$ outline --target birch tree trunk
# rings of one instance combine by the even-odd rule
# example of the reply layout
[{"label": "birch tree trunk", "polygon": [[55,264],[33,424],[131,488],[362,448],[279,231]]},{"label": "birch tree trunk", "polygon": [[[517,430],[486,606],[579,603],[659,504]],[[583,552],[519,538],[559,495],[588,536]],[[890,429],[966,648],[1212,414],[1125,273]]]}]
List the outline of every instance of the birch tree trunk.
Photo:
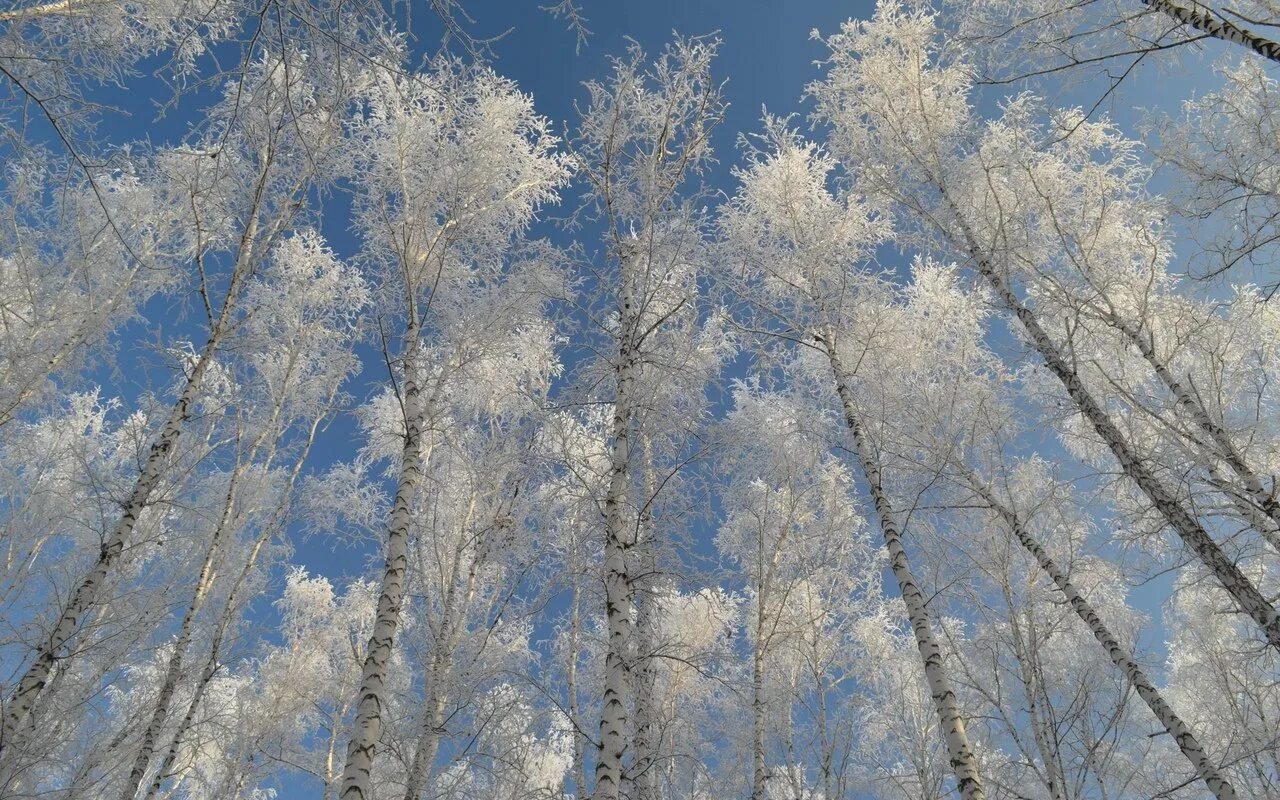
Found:
[{"label": "birch tree trunk", "polygon": [[966,250],[983,276],[1001,300],[1015,315],[1045,363],[1060,381],[1082,414],[1113,453],[1125,473],[1134,481],[1189,548],[1215,576],[1221,585],[1236,602],[1262,629],[1272,647],[1280,651],[1280,616],[1273,605],[1222,550],[1195,517],[1188,512],[1172,493],[1140,459],[1064,357],[1058,347],[1040,325],[1035,315],[1013,292],[1002,275],[980,249],[972,232],[954,204],[944,193],[949,206],[964,235]]},{"label": "birch tree trunk", "polygon": [[[469,567],[465,594],[459,605],[456,577],[461,568],[461,561],[466,542],[465,535],[460,538],[453,557],[449,575],[450,584],[446,591],[440,629],[433,652],[424,688],[422,729],[406,782],[404,800],[417,800],[427,784],[437,756],[445,718],[444,712],[449,700],[448,682],[457,647],[456,634],[460,621],[465,619],[474,597],[478,574],[477,563],[474,557]],[[477,500],[473,493],[463,526],[464,530],[471,526]]]},{"label": "birch tree trunk", "polygon": [[835,744],[831,737],[828,717],[829,713],[827,700],[828,688],[825,677],[819,673],[817,666],[820,662],[818,656],[815,636],[815,644],[813,657],[815,685],[817,697],[817,720],[819,739],[821,750],[819,769],[824,798],[834,798],[838,797],[834,784],[834,750]]},{"label": "birch tree trunk", "polygon": [[998,500],[988,486],[966,469],[970,486],[1010,529],[1066,598],[1077,615],[1088,627],[1111,659],[1162,724],[1212,794],[1219,800],[1236,800],[1237,796],[1229,782],[1220,774],[1188,726],[1171,708],[1129,652],[1109,630],[1094,609],[1026,529],[1018,515]]},{"label": "birch tree trunk", "polygon": [[1209,437],[1217,456],[1223,460],[1243,483],[1248,493],[1248,498],[1241,498],[1237,492],[1229,493],[1229,499],[1250,501],[1270,522],[1258,521],[1256,513],[1247,514],[1250,523],[1274,549],[1280,552],[1280,502],[1265,489],[1258,474],[1251,468],[1224,428],[1214,419],[1194,391],[1177,378],[1155,351],[1153,334],[1144,335],[1113,312],[1106,312],[1107,321],[1121,332],[1140,352],[1161,381],[1174,397],[1179,407],[1185,410],[1200,430]]},{"label": "birch tree trunk", "polygon": [[[153,757],[158,736],[168,717],[170,704],[180,678],[191,639],[194,622],[213,583],[214,567],[221,545],[223,535],[231,525],[240,484],[246,470],[252,465],[261,449],[273,436],[284,409],[284,397],[275,403],[268,421],[242,461],[235,466],[229,479],[221,515],[212,535],[196,583],[195,590],[185,612],[167,667],[150,723],[146,729],[123,793],[122,800],[133,800]],[[290,356],[283,383],[287,386],[296,366],[298,354],[296,348],[289,348]],[[277,452],[278,440],[273,440],[263,461],[263,468],[269,469],[274,462]],[[290,489],[301,464],[300,460],[289,482]]]},{"label": "birch tree trunk", "polygon": [[122,515],[101,547],[96,563],[76,588],[52,630],[6,704],[3,724],[0,728],[0,754],[13,745],[13,738],[43,692],[54,664],[58,659],[66,642],[77,632],[81,618],[94,606],[112,567],[122,552],[153,492],[162,477],[168,456],[173,452],[184,427],[191,417],[192,407],[200,393],[202,382],[230,319],[236,292],[232,291],[206,344],[188,376],[183,389],[157,439],[151,446],[146,461],[124,506]]},{"label": "birch tree trunk", "polygon": [[656,667],[655,662],[658,646],[656,627],[657,576],[656,531],[652,509],[656,500],[651,443],[647,437],[642,437],[644,457],[643,488],[643,504],[638,523],[641,570],[635,579],[638,595],[636,612],[635,703],[635,759],[633,768],[634,800],[657,800],[659,734],[655,710]]},{"label": "birch tree trunk", "polygon": [[770,545],[763,524],[759,529],[755,555],[757,580],[756,591],[756,632],[752,648],[752,717],[753,721],[752,758],[752,800],[764,800],[770,773],[766,760],[767,701],[764,683],[767,655],[780,621],[781,608],[775,609],[774,619],[768,620],[769,610],[773,605],[774,582],[783,551],[788,544],[788,531],[785,526],[779,532],[777,539]]},{"label": "birch tree trunk", "polygon": [[1194,1],[1187,5],[1167,0],[1140,0],[1150,9],[1161,12],[1175,20],[1207,35],[1248,48],[1260,56],[1276,62],[1280,62],[1280,44],[1242,28],[1221,16],[1210,11],[1208,7]]},{"label": "birch tree trunk", "polygon": [[850,432],[855,453],[869,487],[892,568],[900,590],[923,662],[924,670],[943,734],[960,796],[965,800],[984,800],[985,794],[976,758],[971,747],[938,641],[931,627],[925,599],[912,572],[890,501],[883,487],[881,469],[866,442],[848,379],[836,351],[834,335],[828,330],[824,344],[832,369],[846,424]]},{"label": "birch tree trunk", "polygon": [[765,648],[763,642],[764,616],[763,603],[757,599],[757,635],[752,651],[752,785],[751,800],[764,800],[767,786],[768,774],[765,759],[766,711],[764,692],[764,664]]},{"label": "birch tree trunk", "polygon": [[[262,213],[274,158],[273,142],[266,142],[258,153],[258,167],[246,224],[238,242],[222,308],[211,326],[206,344],[188,374],[182,391],[157,439],[152,445],[119,520],[101,547],[97,562],[77,587],[48,638],[6,704],[3,721],[0,725],[0,758],[10,745],[15,734],[43,692],[51,670],[63,647],[76,631],[83,616],[94,604],[111,568],[123,550],[163,473],[166,460],[176,447],[180,434],[190,418],[205,375],[223,338],[231,327],[240,292],[255,269],[256,261],[288,223],[298,208],[294,205],[271,221],[260,239]],[[299,176],[290,191],[293,198],[307,184],[308,175]]]},{"label": "birch tree trunk", "polygon": [[231,480],[232,485],[228,490],[222,514],[208,545],[192,597],[186,609],[154,708],[121,795],[122,800],[132,800],[135,796],[152,758],[160,731],[167,719],[170,704],[180,678],[185,654],[190,642],[195,619],[213,582],[214,566],[225,528],[229,525],[235,502],[235,483],[239,478],[238,470]]},{"label": "birch tree trunk", "polygon": [[1039,699],[1042,695],[1040,688],[1042,680],[1037,667],[1031,663],[1031,649],[1024,640],[1022,630],[1007,579],[1003,587],[1006,604],[1010,611],[1009,617],[1010,631],[1016,659],[1018,663],[1024,698],[1027,704],[1028,721],[1044,768],[1044,780],[1051,800],[1067,800],[1065,794],[1066,784],[1057,750],[1052,746],[1047,725],[1042,717]]},{"label": "birch tree trunk", "polygon": [[626,732],[628,723],[626,702],[629,680],[628,652],[631,646],[633,593],[632,578],[627,561],[628,525],[624,516],[631,475],[631,445],[634,384],[639,361],[634,342],[637,317],[627,286],[631,279],[624,259],[619,360],[616,370],[617,389],[612,423],[610,457],[610,478],[605,501],[604,584],[608,637],[605,664],[605,681],[601,714],[594,800],[619,800],[623,774],[622,765],[627,747]]},{"label": "birch tree trunk", "polygon": [[420,445],[422,436],[423,416],[417,379],[417,355],[420,349],[418,325],[412,303],[409,311],[411,320],[406,330],[403,387],[405,430],[398,487],[389,521],[384,573],[373,630],[368,645],[343,775],[340,797],[344,800],[373,800],[372,781],[372,763],[382,731],[381,715],[386,697],[384,687],[403,601],[408,560],[408,544],[414,498],[421,475]]},{"label": "birch tree trunk", "polygon": [[[301,452],[296,459],[285,484],[281,501],[255,541],[243,566],[229,590],[226,602],[213,635],[208,658],[196,682],[187,710],[165,749],[165,755],[153,777],[145,795],[145,800],[154,800],[173,767],[188,730],[192,727],[206,689],[217,672],[222,643],[230,627],[242,588],[252,573],[262,549],[284,523],[290,498],[324,415],[320,415],[313,419]],[[335,386],[332,392],[337,393],[339,387]]]},{"label": "birch tree trunk", "polygon": [[566,687],[568,711],[573,732],[573,757],[572,772],[575,788],[573,795],[577,797],[587,797],[587,788],[585,758],[587,738],[583,732],[581,713],[579,708],[577,679],[578,663],[580,657],[581,625],[581,593],[578,576],[575,571],[571,597],[569,646],[568,661],[566,668]]}]

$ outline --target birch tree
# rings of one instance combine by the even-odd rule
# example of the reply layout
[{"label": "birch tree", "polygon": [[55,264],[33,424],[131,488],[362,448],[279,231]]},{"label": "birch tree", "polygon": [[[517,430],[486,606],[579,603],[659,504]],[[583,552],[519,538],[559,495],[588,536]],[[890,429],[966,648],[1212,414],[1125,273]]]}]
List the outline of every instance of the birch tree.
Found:
[{"label": "birch tree", "polygon": [[[755,800],[769,796],[772,787],[791,785],[785,790],[797,794],[811,780],[824,797],[839,797],[836,761],[837,707],[850,687],[838,665],[849,665],[852,641],[847,634],[868,603],[878,601],[878,560],[857,514],[851,473],[829,451],[837,421],[797,395],[756,391],[744,387],[735,392],[735,407],[726,423],[734,455],[726,462],[735,478],[726,493],[727,513],[716,539],[718,551],[738,564],[747,580],[751,685],[751,795]],[[806,738],[797,711],[809,706],[817,751],[810,757],[796,751],[796,740]]]},{"label": "birch tree", "polygon": [[[717,43],[693,38],[672,43],[648,69],[638,46],[614,63],[609,81],[588,83],[589,101],[583,110],[573,148],[588,185],[584,212],[600,221],[605,230],[601,265],[596,269],[601,289],[601,304],[587,307],[592,334],[604,333],[610,352],[601,368],[612,374],[602,378],[611,392],[610,471],[603,507],[604,527],[603,576],[608,637],[594,795],[597,800],[616,800],[620,795],[631,744],[634,631],[633,616],[637,588],[636,567],[627,551],[636,544],[638,519],[654,498],[638,496],[644,475],[640,457],[643,436],[657,442],[659,434],[673,440],[676,453],[684,449],[681,434],[689,428],[664,429],[649,422],[651,413],[666,411],[674,421],[682,409],[666,407],[663,380],[679,372],[681,360],[715,364],[723,350],[714,333],[700,341],[696,300],[705,215],[696,181],[711,157],[709,137],[723,110],[719,89],[709,74]],[[684,384],[669,396],[697,401]]]},{"label": "birch tree", "polygon": [[325,417],[336,400],[333,387],[340,386],[357,364],[350,349],[358,316],[367,301],[366,287],[352,268],[337,261],[311,233],[283,241],[261,278],[248,289],[245,301],[247,319],[236,337],[239,348],[258,347],[255,382],[266,388],[261,422],[244,413],[249,438],[228,476],[223,509],[214,526],[196,578],[195,589],[184,612],[149,724],[145,728],[122,797],[133,798],[147,772],[170,714],[171,705],[194,633],[194,628],[219,571],[233,572],[223,567],[225,543],[242,511],[238,508],[242,482],[250,477],[252,468],[272,472],[283,438],[295,424],[306,430]]},{"label": "birch tree", "polygon": [[[197,182],[196,197],[213,199],[217,211],[210,214],[220,223],[219,237],[199,244],[195,252],[198,265],[218,249],[229,254],[230,266],[220,304],[212,284],[203,280],[196,289],[207,303],[207,341],[184,368],[174,402],[148,450],[118,520],[106,531],[96,560],[77,583],[43,641],[32,648],[29,666],[6,701],[3,748],[7,749],[43,691],[53,665],[87,613],[93,609],[103,583],[125,547],[159,482],[202,393],[204,379],[215,361],[221,344],[241,317],[238,307],[245,289],[272,243],[289,230],[300,207],[299,199],[311,186],[321,165],[310,155],[339,137],[343,98],[341,86],[308,83],[301,71],[288,72],[286,62],[298,54],[288,53],[262,63],[254,81],[232,90],[205,136],[224,143],[225,158],[208,168],[190,155],[174,155],[184,178]],[[244,214],[241,223],[232,214]]]},{"label": "birch tree", "polygon": [[382,729],[383,685],[404,598],[410,527],[429,443],[425,438],[437,398],[423,394],[423,384],[433,367],[446,370],[451,364],[432,365],[422,343],[441,316],[442,327],[465,313],[466,288],[502,271],[502,254],[540,204],[553,200],[555,187],[566,178],[566,162],[553,151],[554,143],[545,121],[533,114],[530,99],[490,71],[442,61],[430,73],[406,76],[383,73],[368,97],[367,110],[354,131],[356,169],[360,183],[357,218],[366,240],[367,261],[380,277],[381,294],[398,324],[394,356],[399,370],[391,377],[404,424],[395,498],[388,520],[384,575],[344,771],[342,798],[370,798],[370,772]]},{"label": "birch tree", "polygon": [[853,455],[872,499],[890,563],[910,619],[961,795],[967,798],[984,797],[978,765],[921,588],[903,543],[902,526],[884,480],[879,444],[869,438],[854,381],[875,382],[855,371],[865,355],[875,350],[881,337],[905,334],[893,328],[893,290],[867,268],[872,248],[883,235],[884,227],[856,195],[841,201],[828,192],[827,179],[835,164],[815,146],[799,142],[781,120],[767,120],[766,143],[740,175],[743,186],[725,218],[726,234],[744,271],[753,281],[751,300],[776,318],[784,336],[793,337],[823,362],[841,407]]}]

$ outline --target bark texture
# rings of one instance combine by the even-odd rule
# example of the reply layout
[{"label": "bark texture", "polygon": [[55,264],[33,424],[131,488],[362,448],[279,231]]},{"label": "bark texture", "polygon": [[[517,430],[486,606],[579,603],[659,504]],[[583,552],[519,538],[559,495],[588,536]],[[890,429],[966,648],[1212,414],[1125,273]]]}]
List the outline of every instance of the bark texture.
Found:
[{"label": "bark texture", "polygon": [[385,700],[385,684],[404,597],[408,558],[408,545],[414,498],[421,476],[421,447],[423,424],[423,412],[417,378],[417,354],[420,348],[418,326],[412,322],[407,329],[402,399],[406,424],[398,487],[389,521],[384,570],[374,627],[370,637],[343,774],[340,796],[343,800],[373,800],[372,779],[373,761],[382,731],[382,713]]},{"label": "bark texture", "polygon": [[1280,44],[1242,28],[1212,11],[1208,7],[1196,2],[1185,4],[1164,0],[1142,0],[1143,4],[1155,11],[1161,12],[1175,20],[1207,35],[1248,48],[1257,54],[1272,61],[1280,62]]},{"label": "bark texture", "polygon": [[824,341],[855,453],[870,490],[890,563],[904,602],[923,663],[925,675],[939,720],[960,796],[965,800],[984,800],[985,794],[976,758],[967,736],[965,725],[943,658],[943,653],[931,626],[925,598],[911,569],[891,503],[883,487],[881,469],[865,438],[848,378],[836,352],[834,336],[828,330]]},{"label": "bark texture", "polygon": [[630,672],[627,657],[632,637],[633,586],[627,558],[628,542],[628,525],[624,515],[631,473],[632,396],[638,359],[630,339],[635,324],[629,301],[624,300],[622,337],[617,370],[617,389],[612,426],[610,479],[605,503],[604,584],[608,638],[605,665],[605,681],[600,722],[594,800],[616,800],[620,797],[628,720],[626,700]]},{"label": "bark texture", "polygon": [[1232,787],[1209,758],[1189,727],[1171,708],[1134,658],[1105,625],[1102,619],[1064,573],[1026,529],[1018,515],[995,497],[994,493],[974,475],[969,474],[969,482],[972,488],[1012,531],[1026,551],[1035,558],[1040,567],[1067,599],[1076,615],[1087,625],[1108,656],[1159,720],[1210,791],[1218,800],[1236,800],[1237,795]]}]

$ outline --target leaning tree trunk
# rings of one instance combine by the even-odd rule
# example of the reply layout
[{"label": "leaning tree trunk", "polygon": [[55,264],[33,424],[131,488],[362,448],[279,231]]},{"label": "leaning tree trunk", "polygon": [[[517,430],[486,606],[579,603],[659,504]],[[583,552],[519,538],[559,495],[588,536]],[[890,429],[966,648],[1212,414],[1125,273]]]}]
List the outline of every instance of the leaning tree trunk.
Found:
[{"label": "leaning tree trunk", "polygon": [[1204,34],[1225,41],[1246,47],[1261,56],[1276,62],[1280,62],[1280,44],[1243,28],[1210,11],[1200,3],[1192,2],[1189,6],[1168,0],[1140,0],[1144,5]]},{"label": "leaning tree trunk", "polygon": [[[248,220],[238,243],[222,309],[213,323],[206,343],[187,377],[182,391],[157,439],[152,445],[119,520],[101,547],[95,565],[77,587],[52,630],[6,704],[3,720],[0,724],[0,757],[43,692],[51,670],[68,640],[74,635],[84,614],[94,605],[112,567],[118,559],[161,478],[166,460],[175,448],[202,387],[203,379],[223,338],[231,326],[239,295],[266,246],[284,227],[296,209],[275,218],[260,241],[261,213],[272,162],[271,146],[268,142],[262,149]],[[294,187],[295,194],[307,180],[303,175]]]},{"label": "leaning tree trunk", "polygon": [[121,794],[122,800],[133,800],[150,764],[160,732],[168,717],[169,707],[181,676],[184,658],[191,639],[195,620],[213,583],[214,567],[225,529],[229,526],[235,504],[235,485],[239,478],[240,471],[236,470],[232,477],[224,502],[224,508],[207,548],[191,599],[186,609],[149,723],[145,730],[124,788]]},{"label": "leaning tree trunk", "polygon": [[323,418],[322,414],[313,419],[301,452],[295,460],[284,487],[281,500],[254,543],[238,576],[229,589],[223,610],[213,635],[207,660],[196,682],[186,713],[171,737],[160,765],[154,775],[145,795],[145,800],[154,800],[177,760],[178,754],[187,732],[193,725],[205,691],[215,675],[220,663],[219,658],[222,643],[230,627],[240,592],[252,573],[262,549],[284,523],[290,498]]},{"label": "leaning tree trunk", "polygon": [[[122,795],[122,800],[133,800],[151,762],[159,735],[168,718],[170,706],[180,678],[192,636],[195,621],[212,586],[215,573],[215,565],[224,535],[232,523],[240,484],[245,472],[253,463],[265,442],[272,441],[262,463],[265,470],[271,467],[278,451],[278,439],[273,439],[273,433],[280,421],[284,408],[284,401],[281,397],[275,404],[263,431],[252,443],[243,461],[237,464],[230,476],[221,514],[210,539],[191,599],[186,610],[167,666],[150,722],[145,731]],[[297,349],[292,347],[284,381],[286,387],[297,363]]]},{"label": "leaning tree trunk", "polygon": [[944,191],[944,196],[964,235],[965,248],[978,270],[1006,306],[1017,318],[1046,365],[1060,381],[1082,414],[1115,456],[1124,472],[1134,481],[1192,552],[1210,569],[1221,585],[1236,602],[1263,630],[1270,645],[1280,651],[1280,617],[1272,603],[1263,596],[1257,587],[1223,551],[1194,516],[1187,511],[1174,495],[1132,449],[1120,431],[1067,361],[1057,345],[1041,326],[1036,316],[1015,294],[992,262],[984,255],[967,223]]},{"label": "leaning tree trunk", "polygon": [[[1265,489],[1259,476],[1249,465],[1224,428],[1212,416],[1194,391],[1176,377],[1154,349],[1153,333],[1146,336],[1111,311],[1105,315],[1110,324],[1118,330],[1136,347],[1164,385],[1196,425],[1212,441],[1212,454],[1223,460],[1243,483],[1248,494],[1246,499],[1236,491],[1219,487],[1237,506],[1239,500],[1252,503],[1267,519],[1266,523],[1259,519],[1257,513],[1249,513],[1246,518],[1273,548],[1280,552],[1280,501]],[[1215,482],[1221,480],[1220,476],[1214,475]]]},{"label": "leaning tree trunk", "polygon": [[902,543],[891,503],[883,486],[881,468],[865,438],[848,378],[838,357],[834,335],[827,330],[824,344],[832,369],[846,424],[850,432],[854,451],[870,490],[892,569],[898,584],[921,656],[927,681],[944,736],[951,766],[957,779],[957,787],[963,800],[984,800],[985,796],[976,758],[966,733],[964,719],[960,711],[943,658],[942,650],[932,629],[924,596],[911,570],[907,553]]},{"label": "leaning tree trunk", "polygon": [[988,486],[965,468],[971,487],[1010,529],[1022,545],[1036,560],[1040,567],[1066,597],[1075,613],[1089,628],[1115,665],[1121,670],[1130,684],[1159,720],[1212,794],[1219,800],[1236,800],[1234,789],[1208,757],[1190,729],[1168,704],[1132,656],[1109,630],[1093,608],[1041,546],[1027,531],[1018,515],[998,500]]},{"label": "leaning tree trunk", "polygon": [[60,658],[64,645],[75,634],[84,615],[93,608],[111,569],[123,550],[163,473],[167,458],[175,448],[183,428],[189,420],[204,377],[220,341],[232,304],[230,297],[222,315],[187,379],[184,387],[157,439],[153,444],[120,518],[101,547],[97,561],[80,583],[63,609],[57,622],[8,701],[0,733],[0,753],[12,745],[14,737],[43,692],[54,664]]},{"label": "leaning tree trunk", "polygon": [[612,423],[610,457],[610,479],[605,500],[604,585],[608,636],[605,664],[605,681],[600,721],[594,800],[618,800],[620,795],[628,724],[626,698],[629,682],[628,652],[631,645],[632,627],[633,583],[627,559],[629,525],[624,517],[631,474],[631,439],[633,422],[633,394],[639,359],[633,340],[637,317],[625,288],[619,338],[619,360],[616,369],[617,390]]},{"label": "leaning tree trunk", "polygon": [[417,378],[417,355],[420,349],[418,325],[411,306],[410,319],[405,338],[403,393],[405,428],[399,483],[389,521],[384,573],[373,629],[368,645],[344,770],[340,797],[344,800],[373,800],[372,777],[373,760],[382,732],[381,716],[386,698],[385,683],[404,596],[413,501],[422,472],[420,447],[424,420]]}]

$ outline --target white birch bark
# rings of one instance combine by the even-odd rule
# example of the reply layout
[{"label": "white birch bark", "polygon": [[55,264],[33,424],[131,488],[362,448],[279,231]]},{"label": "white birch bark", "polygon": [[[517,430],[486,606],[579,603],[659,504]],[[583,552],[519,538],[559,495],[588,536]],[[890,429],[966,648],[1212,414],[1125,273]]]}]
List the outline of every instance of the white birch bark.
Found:
[{"label": "white birch bark", "polygon": [[1245,47],[1263,57],[1280,63],[1280,44],[1243,28],[1226,19],[1221,15],[1213,12],[1206,6],[1193,0],[1188,5],[1166,0],[1140,0],[1144,5],[1196,30],[1209,36]]},{"label": "white birch bark", "polygon": [[235,503],[235,484],[239,477],[238,471],[233,476],[224,503],[223,512],[207,547],[192,597],[185,611],[152,713],[121,795],[122,800],[132,800],[135,796],[152,758],[159,734],[168,717],[169,707],[181,676],[183,661],[191,639],[195,619],[213,582],[214,566],[220,547],[222,534],[230,522]]},{"label": "white birch bark", "polygon": [[1042,679],[1031,660],[1031,654],[1023,637],[1022,626],[1018,619],[1018,613],[1014,606],[1007,579],[1003,587],[1006,604],[1010,611],[1009,620],[1015,656],[1018,663],[1024,699],[1027,704],[1028,720],[1044,770],[1044,780],[1051,800],[1067,800],[1065,793],[1066,784],[1057,750],[1052,746],[1047,724],[1043,719],[1040,704]]},{"label": "white birch bark", "polygon": [[762,640],[764,621],[764,606],[758,597],[757,604],[757,637],[752,649],[752,783],[751,800],[764,800],[767,785],[768,773],[765,758],[766,711],[764,692],[764,663],[765,649]]},{"label": "white birch bark", "polygon": [[821,750],[819,765],[819,772],[824,798],[834,798],[838,796],[835,789],[834,758],[834,746],[829,729],[827,701],[828,689],[824,675],[818,674],[816,666],[819,662],[815,644],[814,650],[815,680],[818,707],[816,717]]},{"label": "white birch bark", "polygon": [[585,758],[587,739],[583,732],[582,719],[578,699],[577,673],[581,646],[581,591],[577,571],[575,571],[571,596],[569,646],[566,669],[566,687],[568,712],[573,732],[573,755],[572,774],[575,788],[573,793],[575,797],[585,797],[587,793]]},{"label": "white birch bark", "polygon": [[[224,534],[232,525],[240,484],[245,472],[254,462],[263,444],[272,434],[283,410],[284,404],[282,398],[274,407],[269,421],[242,461],[235,467],[230,476],[221,514],[212,534],[198,575],[194,591],[185,611],[167,666],[150,722],[145,730],[121,799],[130,800],[135,797],[153,757],[160,732],[168,718],[171,702],[178,685],[192,637],[195,621],[213,584],[216,561],[220,552]],[[263,466],[269,468],[275,459],[277,442],[272,442]],[[297,358],[291,358],[290,373]]]},{"label": "white birch bark", "polygon": [[623,297],[620,317],[619,360],[616,369],[617,390],[611,431],[610,476],[605,502],[604,582],[608,638],[605,665],[605,681],[600,722],[594,800],[619,800],[623,775],[623,761],[627,748],[627,694],[630,681],[627,657],[631,646],[633,593],[632,578],[627,561],[628,527],[625,512],[631,475],[631,441],[633,421],[633,393],[639,359],[633,340],[637,323],[637,312],[630,294],[629,257],[623,257]]},{"label": "white birch bark", "polygon": [[463,552],[466,548],[465,531],[471,527],[477,500],[473,493],[463,525],[464,533],[459,537],[448,576],[449,581],[441,614],[441,622],[425,681],[423,701],[423,722],[417,746],[406,781],[404,800],[418,800],[430,779],[438,752],[441,737],[444,732],[445,710],[450,698],[448,682],[452,670],[458,644],[457,633],[461,621],[465,619],[475,595],[478,573],[477,559],[473,558],[468,571],[465,593],[460,602],[457,589],[457,575],[461,569]]},{"label": "white birch bark", "polygon": [[968,739],[963,718],[943,659],[942,651],[929,620],[926,601],[911,570],[907,552],[903,546],[891,503],[883,487],[881,469],[866,442],[847,376],[836,353],[834,336],[828,331],[824,344],[832,369],[846,424],[850,432],[854,451],[870,490],[893,573],[898,583],[923,663],[925,674],[938,717],[960,796],[965,800],[984,800],[985,794],[976,758]]},{"label": "white birch bark", "polygon": [[1018,515],[998,500],[986,485],[965,469],[971,487],[1010,529],[1022,545],[1068,600],[1074,612],[1087,625],[1108,656],[1155,715],[1212,794],[1219,800],[1236,800],[1235,791],[1209,758],[1189,727],[1171,708],[1130,653],[1109,630],[1093,608],[1023,525]]},{"label": "white birch bark", "polygon": [[954,204],[947,198],[952,212],[964,235],[965,247],[980,274],[986,279],[998,297],[1017,318],[1046,365],[1060,381],[1082,414],[1115,456],[1124,472],[1134,481],[1192,552],[1213,574],[1239,607],[1261,627],[1270,645],[1280,651],[1280,617],[1275,608],[1211,537],[1200,523],[1141,460],[1062,354],[1058,346],[1040,325],[1036,316],[1014,293],[996,267],[981,251],[972,232]]},{"label": "white birch bark", "polygon": [[0,754],[11,745],[13,737],[43,692],[52,669],[66,643],[78,630],[81,619],[93,607],[113,565],[119,557],[162,476],[169,456],[176,447],[180,434],[191,416],[193,407],[200,393],[204,376],[231,321],[240,286],[248,273],[258,219],[255,213],[246,230],[224,305],[205,345],[186,378],[183,389],[158,437],[153,443],[120,517],[101,547],[97,561],[75,590],[52,630],[6,704],[3,723],[0,727]]},{"label": "white birch bark", "polygon": [[[84,614],[93,606],[113,564],[118,558],[162,476],[167,459],[174,449],[202,388],[203,379],[223,338],[232,326],[240,292],[256,267],[256,262],[288,223],[298,208],[295,204],[273,219],[260,237],[263,206],[274,161],[273,145],[268,141],[258,154],[258,168],[246,224],[238,243],[222,308],[211,326],[206,344],[188,374],[181,393],[157,439],[152,445],[129,498],[124,505],[121,517],[100,549],[98,560],[76,589],[53,629],[6,704],[3,721],[0,725],[0,757],[12,742],[12,738],[41,695],[53,666],[66,642],[74,635]],[[290,196],[295,196],[307,184],[308,176],[303,174],[292,187]]]},{"label": "white birch bark", "polygon": [[404,596],[413,501],[421,475],[421,446],[423,419],[417,372],[417,357],[420,347],[416,312],[411,302],[409,310],[410,319],[405,338],[404,372],[402,397],[405,420],[405,429],[399,482],[389,522],[384,572],[373,630],[369,640],[343,774],[341,800],[374,800],[372,785],[372,765],[382,730],[381,714],[386,697],[384,687]]},{"label": "white birch bark", "polygon": [[777,539],[770,544],[763,524],[760,528],[755,554],[757,579],[756,594],[756,632],[752,646],[752,800],[764,800],[770,775],[766,760],[767,705],[764,685],[766,658],[780,619],[781,608],[776,609],[773,620],[768,619],[768,610],[773,607],[773,591],[775,578],[784,548],[788,546],[789,529],[784,525],[780,530]]},{"label": "white birch bark", "polygon": [[656,486],[650,440],[642,436],[644,458],[643,481],[643,504],[638,524],[641,570],[635,581],[638,594],[635,639],[635,757],[632,774],[634,800],[658,800],[658,758],[659,736],[655,705],[656,668],[655,663],[657,643],[655,606],[656,600],[657,553],[656,530],[653,514]]},{"label": "white birch bark", "polygon": [[[213,635],[207,660],[196,682],[186,711],[165,749],[165,754],[153,776],[144,799],[153,800],[159,793],[164,781],[169,777],[187,733],[193,725],[205,691],[219,668],[222,642],[230,628],[241,590],[256,566],[258,557],[268,541],[278,532],[285,522],[290,498],[324,416],[320,415],[313,419],[301,452],[295,460],[283,490],[283,497],[251,548],[243,566],[229,590],[224,607]],[[335,386],[330,397],[331,402],[339,388]]]},{"label": "white birch bark", "polygon": [[42,3],[15,9],[0,11],[0,21],[24,20],[47,16],[67,16],[85,14],[92,11],[95,6],[102,6],[108,4],[106,0],[56,0],[52,2]]},{"label": "white birch bark", "polygon": [[1258,520],[1256,512],[1246,515],[1251,524],[1275,550],[1280,551],[1280,502],[1265,489],[1258,474],[1249,466],[1244,456],[1234,444],[1226,430],[1217,422],[1192,389],[1174,375],[1155,350],[1152,335],[1146,336],[1112,312],[1106,312],[1107,321],[1116,328],[1136,347],[1181,408],[1189,415],[1195,424],[1210,440],[1217,456],[1223,460],[1243,483],[1249,498],[1240,497],[1238,493],[1223,489],[1234,503],[1238,500],[1251,501],[1269,521]]}]

